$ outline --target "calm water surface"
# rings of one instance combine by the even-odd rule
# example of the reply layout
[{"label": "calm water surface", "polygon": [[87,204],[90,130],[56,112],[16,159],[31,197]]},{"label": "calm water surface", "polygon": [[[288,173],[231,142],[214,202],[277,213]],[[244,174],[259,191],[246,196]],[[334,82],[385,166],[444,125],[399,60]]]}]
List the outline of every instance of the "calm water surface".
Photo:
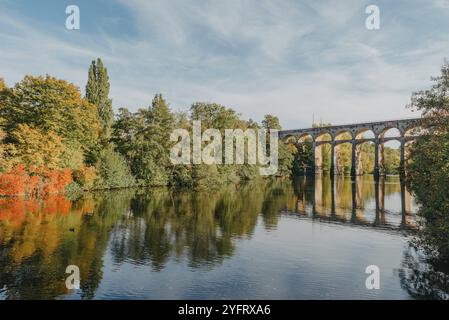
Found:
[{"label": "calm water surface", "polygon": [[[332,183],[329,178],[315,179],[300,178],[293,181],[260,181],[237,187],[230,186],[215,192],[199,193],[161,189],[153,190],[130,190],[86,195],[83,199],[72,202],[63,197],[52,197],[44,200],[0,199],[0,299],[287,299],[410,299],[413,285],[408,267],[414,255],[407,241],[416,226],[416,207],[410,195],[397,178],[390,177],[377,183],[367,176],[353,183],[348,179],[339,178]],[[70,291],[65,288],[65,270],[68,265],[78,265],[81,272],[81,290]],[[365,286],[365,268],[369,265],[378,265],[381,273],[381,290],[367,290]]]}]

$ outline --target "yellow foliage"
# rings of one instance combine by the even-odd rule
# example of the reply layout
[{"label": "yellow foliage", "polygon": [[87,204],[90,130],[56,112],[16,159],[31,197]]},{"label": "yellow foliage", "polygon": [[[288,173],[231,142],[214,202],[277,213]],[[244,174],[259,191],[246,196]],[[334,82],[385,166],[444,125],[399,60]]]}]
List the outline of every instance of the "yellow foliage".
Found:
[{"label": "yellow foliage", "polygon": [[45,166],[51,169],[55,169],[58,168],[61,160],[61,156],[64,151],[64,146],[60,137],[55,133],[51,131],[47,133],[43,133],[41,130],[31,127],[26,124],[19,124],[10,134],[15,144],[8,144],[7,147],[9,155],[13,157],[16,162],[25,164],[28,168],[35,167]]}]

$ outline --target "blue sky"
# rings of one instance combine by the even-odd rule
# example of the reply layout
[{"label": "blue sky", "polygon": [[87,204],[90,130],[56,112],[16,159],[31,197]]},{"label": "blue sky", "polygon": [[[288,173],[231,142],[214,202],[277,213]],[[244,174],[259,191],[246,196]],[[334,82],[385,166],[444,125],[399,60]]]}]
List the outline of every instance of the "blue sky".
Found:
[{"label": "blue sky", "polygon": [[[149,105],[154,94],[161,92],[175,110],[187,110],[194,101],[217,102],[233,108],[245,117],[260,121],[265,113],[278,114],[284,129],[310,126],[312,119],[339,124],[353,122],[410,117],[415,115],[405,108],[412,92],[430,86],[430,76],[437,75],[444,58],[449,58],[449,0],[373,1],[348,0],[342,1],[257,0],[223,1],[179,0],[100,0],[96,1],[28,0],[0,0],[0,75],[11,86],[26,74],[41,75],[50,74],[74,83],[84,91],[88,66],[93,59],[100,56],[108,67],[111,83],[111,95],[115,109],[125,106],[132,110]],[[370,3],[380,7],[380,30],[371,31],[365,28],[366,8]],[[65,8],[72,4],[80,6],[81,30],[67,30]]]}]

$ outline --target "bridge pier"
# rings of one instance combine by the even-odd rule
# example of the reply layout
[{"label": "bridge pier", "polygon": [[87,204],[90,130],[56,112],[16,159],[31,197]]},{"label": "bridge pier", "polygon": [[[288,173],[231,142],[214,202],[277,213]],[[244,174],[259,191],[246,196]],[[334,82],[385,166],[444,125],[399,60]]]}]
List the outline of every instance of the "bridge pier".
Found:
[{"label": "bridge pier", "polygon": [[405,176],[405,138],[402,138],[400,141],[400,162],[399,173],[402,180]]},{"label": "bridge pier", "polygon": [[351,161],[351,177],[354,178],[355,178],[357,174],[356,165],[356,142],[353,138],[352,143]]},{"label": "bridge pier", "polygon": [[374,152],[374,169],[373,174],[376,180],[379,178],[379,140],[380,139],[376,138],[374,143],[375,147]]},{"label": "bridge pier", "polygon": [[313,141],[312,146],[312,154],[313,164],[311,170],[311,175],[315,175],[316,173],[316,141]]},{"label": "bridge pier", "polygon": [[330,156],[331,158],[330,173],[331,177],[334,177],[335,173],[335,143],[333,140],[331,143],[331,152]]}]

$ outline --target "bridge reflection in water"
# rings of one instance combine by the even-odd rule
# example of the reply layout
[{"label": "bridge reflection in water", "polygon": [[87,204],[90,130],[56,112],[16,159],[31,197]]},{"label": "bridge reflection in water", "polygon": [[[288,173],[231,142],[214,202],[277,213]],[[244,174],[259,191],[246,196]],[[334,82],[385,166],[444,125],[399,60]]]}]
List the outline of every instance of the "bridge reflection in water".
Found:
[{"label": "bridge reflection in water", "polygon": [[298,214],[322,221],[329,221],[385,228],[416,229],[416,205],[404,182],[399,177],[389,176],[376,179],[371,176],[359,176],[353,181],[348,177],[335,176],[334,178],[319,175],[315,176],[306,176],[295,178],[294,187],[297,197],[297,201],[295,210]]}]

